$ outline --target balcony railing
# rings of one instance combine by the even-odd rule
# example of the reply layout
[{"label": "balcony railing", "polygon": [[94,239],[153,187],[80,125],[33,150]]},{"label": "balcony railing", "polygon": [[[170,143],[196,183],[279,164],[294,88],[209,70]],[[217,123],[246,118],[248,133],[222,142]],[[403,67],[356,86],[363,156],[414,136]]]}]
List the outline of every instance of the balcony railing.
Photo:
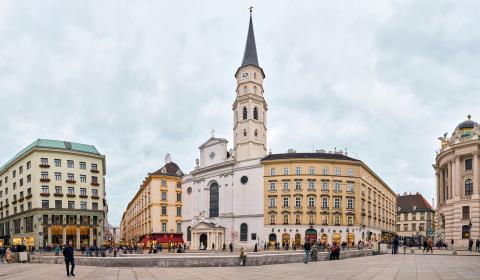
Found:
[{"label": "balcony railing", "polygon": [[18,199],[18,203],[19,202],[25,201],[23,200],[26,198],[22,197]]},{"label": "balcony railing", "polygon": [[12,204],[16,204],[17,202],[16,198],[15,200],[12,201]]},{"label": "balcony railing", "polygon": [[40,195],[45,197],[50,196],[50,193],[40,193]]},{"label": "balcony railing", "polygon": [[42,168],[48,168],[51,166],[48,164],[39,164],[39,167]]},{"label": "balcony railing", "polygon": [[65,196],[70,197],[76,197],[76,195],[75,194],[71,194],[69,193]]},{"label": "balcony railing", "polygon": [[40,182],[50,182],[50,179],[48,178],[42,178],[41,177]]},{"label": "balcony railing", "polygon": [[95,169],[91,169],[91,171],[90,169],[91,173],[99,173],[99,170]]},{"label": "balcony railing", "polygon": [[97,182],[92,182],[91,185],[94,186],[99,186],[99,183]]},{"label": "balcony railing", "polygon": [[67,183],[71,184],[75,184],[77,182],[74,180],[67,179],[66,182]]},{"label": "balcony railing", "polygon": [[92,194],[91,198],[94,199],[99,199],[99,196],[93,196]]},{"label": "balcony railing", "polygon": [[82,198],[88,198],[88,195],[84,194],[80,194],[79,197]]},{"label": "balcony railing", "polygon": [[65,196],[61,193],[54,193],[54,196],[57,197],[62,197]]},{"label": "balcony railing", "polygon": [[32,194],[29,194],[24,198],[29,199],[32,197]]}]

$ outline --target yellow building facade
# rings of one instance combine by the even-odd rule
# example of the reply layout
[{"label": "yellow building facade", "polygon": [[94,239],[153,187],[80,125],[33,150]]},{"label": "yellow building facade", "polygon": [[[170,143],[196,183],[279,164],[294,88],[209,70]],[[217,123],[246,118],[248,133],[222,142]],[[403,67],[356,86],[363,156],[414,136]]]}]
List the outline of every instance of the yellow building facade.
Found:
[{"label": "yellow building facade", "polygon": [[359,241],[377,241],[390,238],[395,229],[396,205],[396,195],[385,182],[360,160],[349,157],[342,153],[328,153],[321,151],[314,153],[300,153],[292,152],[284,154],[270,154],[261,161],[264,167],[264,209],[265,239],[270,244],[277,242],[281,244],[298,245],[308,240],[315,240],[320,243],[329,244],[347,242],[350,247]]},{"label": "yellow building facade", "polygon": [[145,246],[156,244],[183,243],[181,230],[182,212],[182,195],[181,182],[183,174],[178,165],[171,161],[170,156],[167,155],[165,165],[157,171],[149,174],[145,179],[134,197],[130,202],[122,217],[120,228],[121,228],[122,240],[134,244],[141,243]]}]

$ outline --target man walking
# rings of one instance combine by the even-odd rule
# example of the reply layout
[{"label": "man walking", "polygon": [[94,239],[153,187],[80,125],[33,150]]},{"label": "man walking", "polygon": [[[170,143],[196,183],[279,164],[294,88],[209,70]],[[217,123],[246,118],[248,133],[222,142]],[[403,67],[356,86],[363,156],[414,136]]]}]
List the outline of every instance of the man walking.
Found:
[{"label": "man walking", "polygon": [[311,245],[308,239],[307,239],[304,245],[305,254],[305,258],[304,263],[307,264],[309,259],[311,247]]},{"label": "man walking", "polygon": [[[75,276],[74,271],[75,264],[74,263],[74,249],[72,246],[72,241],[70,240],[63,250],[63,253],[66,266],[67,274],[67,276]],[[69,270],[69,267],[71,263],[71,270]]]},{"label": "man walking", "polygon": [[231,242],[229,245],[230,252],[233,252],[233,245]]},{"label": "man walking", "polygon": [[226,252],[226,245],[227,244],[223,243],[222,252]]}]

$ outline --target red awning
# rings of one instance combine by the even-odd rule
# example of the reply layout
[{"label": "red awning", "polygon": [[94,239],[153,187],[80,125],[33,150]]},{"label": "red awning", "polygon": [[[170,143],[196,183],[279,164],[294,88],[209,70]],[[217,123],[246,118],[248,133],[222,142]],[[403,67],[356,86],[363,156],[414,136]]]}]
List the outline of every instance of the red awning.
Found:
[{"label": "red awning", "polygon": [[182,235],[180,234],[153,234],[151,238],[151,240],[154,240],[159,243],[184,243],[183,240]]}]

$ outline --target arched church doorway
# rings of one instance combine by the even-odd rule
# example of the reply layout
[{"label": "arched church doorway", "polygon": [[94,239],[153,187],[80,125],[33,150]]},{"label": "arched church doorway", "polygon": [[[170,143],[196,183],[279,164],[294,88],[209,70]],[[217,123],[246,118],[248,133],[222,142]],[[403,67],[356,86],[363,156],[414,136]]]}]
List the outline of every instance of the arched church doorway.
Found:
[{"label": "arched church doorway", "polygon": [[199,238],[200,244],[200,250],[206,250],[206,249],[208,246],[208,238],[206,234],[201,234]]}]

